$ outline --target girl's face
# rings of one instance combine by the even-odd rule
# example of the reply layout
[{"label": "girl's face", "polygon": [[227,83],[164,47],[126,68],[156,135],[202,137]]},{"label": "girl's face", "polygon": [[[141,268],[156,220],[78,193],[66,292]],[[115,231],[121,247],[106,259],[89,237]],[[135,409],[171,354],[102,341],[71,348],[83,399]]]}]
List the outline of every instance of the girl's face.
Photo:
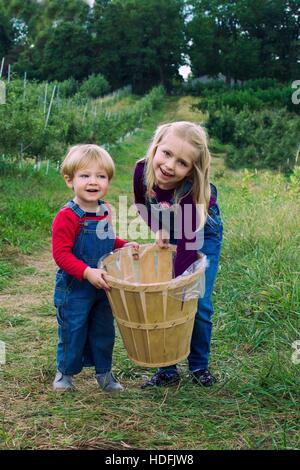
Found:
[{"label": "girl's face", "polygon": [[153,160],[153,168],[157,185],[162,189],[174,189],[183,179],[189,175],[193,168],[193,162],[196,157],[196,150],[193,145],[173,133],[169,133],[157,147]]},{"label": "girl's face", "polygon": [[96,212],[98,208],[98,200],[103,198],[107,193],[109,184],[108,174],[105,169],[96,162],[91,162],[89,165],[76,171],[72,179],[66,175],[64,176],[67,186],[73,189],[75,194],[74,200],[84,211]]}]

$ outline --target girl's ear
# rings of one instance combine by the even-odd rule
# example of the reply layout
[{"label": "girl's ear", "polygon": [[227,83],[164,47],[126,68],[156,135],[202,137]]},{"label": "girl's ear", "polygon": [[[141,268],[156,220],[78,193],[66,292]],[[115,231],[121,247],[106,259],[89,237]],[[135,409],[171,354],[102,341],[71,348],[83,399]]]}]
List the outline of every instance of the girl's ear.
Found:
[{"label": "girl's ear", "polygon": [[73,189],[73,179],[68,175],[64,175],[64,179],[66,183],[66,184],[69,188]]}]

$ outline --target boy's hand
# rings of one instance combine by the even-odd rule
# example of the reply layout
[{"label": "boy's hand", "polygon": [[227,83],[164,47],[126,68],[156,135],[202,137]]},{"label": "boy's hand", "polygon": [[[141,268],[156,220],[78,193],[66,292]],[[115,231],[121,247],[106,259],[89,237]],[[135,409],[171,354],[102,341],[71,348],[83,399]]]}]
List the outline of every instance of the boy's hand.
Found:
[{"label": "boy's hand", "polygon": [[108,285],[106,281],[105,276],[107,274],[105,270],[96,268],[92,268],[88,267],[84,272],[83,277],[91,283],[95,288],[100,289],[104,289],[109,291],[111,289],[109,285]]},{"label": "boy's hand", "polygon": [[165,230],[163,229],[156,231],[155,237],[156,243],[159,247],[164,249],[169,247],[169,243],[170,237],[169,233]]}]

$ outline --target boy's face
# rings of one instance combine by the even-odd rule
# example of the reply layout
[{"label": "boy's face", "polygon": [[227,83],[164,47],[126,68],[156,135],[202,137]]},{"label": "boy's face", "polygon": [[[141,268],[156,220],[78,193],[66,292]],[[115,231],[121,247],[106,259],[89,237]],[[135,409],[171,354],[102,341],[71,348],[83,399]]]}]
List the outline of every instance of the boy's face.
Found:
[{"label": "boy's face", "polygon": [[108,175],[105,169],[96,162],[92,162],[87,166],[76,171],[72,179],[68,175],[64,175],[65,182],[69,188],[73,189],[75,194],[74,201],[84,210],[94,212],[98,209],[98,200],[104,198],[108,191],[109,181]]}]

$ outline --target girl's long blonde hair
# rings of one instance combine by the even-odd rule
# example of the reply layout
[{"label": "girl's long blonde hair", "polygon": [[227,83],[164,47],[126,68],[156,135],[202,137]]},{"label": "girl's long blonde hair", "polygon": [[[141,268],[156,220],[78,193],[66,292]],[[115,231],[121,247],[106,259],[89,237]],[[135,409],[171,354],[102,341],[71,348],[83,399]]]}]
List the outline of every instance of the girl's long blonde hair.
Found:
[{"label": "girl's long blonde hair", "polygon": [[[211,157],[208,147],[208,139],[205,131],[203,127],[195,123],[187,121],[178,121],[160,125],[156,130],[146,155],[146,196],[150,199],[153,187],[155,184],[155,176],[152,164],[157,148],[171,132],[177,136],[190,144],[197,150],[196,157],[193,161],[193,168],[191,172],[182,182],[184,185],[185,179],[189,179],[192,183],[191,193],[195,203],[200,205],[203,209],[205,221],[207,217],[210,198],[211,194],[209,180],[209,176]],[[178,199],[176,202],[179,203]]]}]

